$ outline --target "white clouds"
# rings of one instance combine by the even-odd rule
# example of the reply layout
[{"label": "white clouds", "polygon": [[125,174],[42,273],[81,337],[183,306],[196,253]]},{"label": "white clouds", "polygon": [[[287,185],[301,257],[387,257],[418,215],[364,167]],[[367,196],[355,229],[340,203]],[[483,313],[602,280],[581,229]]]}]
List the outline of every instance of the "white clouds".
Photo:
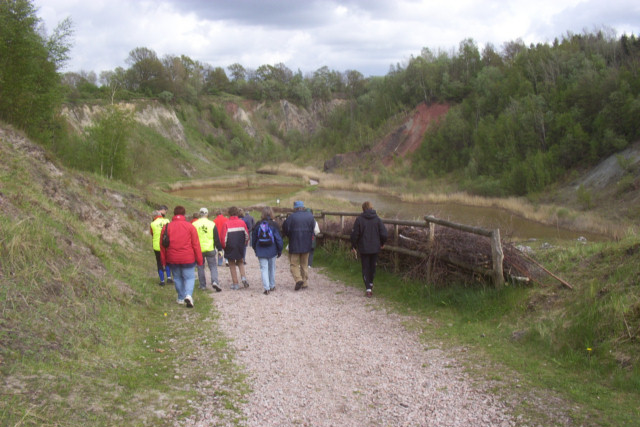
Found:
[{"label": "white clouds", "polygon": [[480,47],[492,42],[498,48],[506,42],[521,38],[525,43],[546,42],[570,32],[576,33],[606,26],[617,29],[619,36],[623,32],[638,34],[640,30],[640,7],[632,0],[541,0],[534,2],[528,0],[492,1],[458,0],[443,2],[424,0],[400,0],[391,2],[384,0],[173,0],[151,1],[105,0],[34,0],[49,30],[68,15],[73,19],[76,37],[68,70],[102,71],[124,65],[129,52],[136,47],[147,47],[154,50],[159,56],[184,54],[194,59],[225,68],[236,61],[248,68],[256,68],[261,65],[283,63],[295,71],[312,72],[324,65],[336,70],[356,69],[367,75],[385,75],[391,64],[402,63],[412,55],[418,55],[423,47],[448,50],[456,47],[464,39],[473,38]]}]

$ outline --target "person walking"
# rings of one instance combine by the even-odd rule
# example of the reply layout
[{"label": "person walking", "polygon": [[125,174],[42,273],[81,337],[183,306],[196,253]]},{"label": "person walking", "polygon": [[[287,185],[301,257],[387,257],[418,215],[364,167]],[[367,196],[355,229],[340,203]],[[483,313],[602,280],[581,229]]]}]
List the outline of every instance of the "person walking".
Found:
[{"label": "person walking", "polygon": [[[185,219],[185,208],[177,205],[174,209],[174,215],[171,222],[162,229],[161,236],[161,257],[163,266],[169,265],[172,271],[175,284],[175,288],[178,296],[177,301],[180,304],[184,304],[191,309],[194,306],[193,293],[195,278],[194,268],[196,264],[200,266],[203,264],[203,259],[198,234],[195,227]],[[165,234],[168,234],[168,245],[165,245]]]},{"label": "person walking", "polygon": [[[241,208],[240,211],[239,217],[244,221],[246,225],[250,235],[255,225],[255,219],[251,216],[249,212]],[[243,264],[246,265],[246,248],[245,246],[245,251],[243,255]]]},{"label": "person walking", "polygon": [[312,244],[312,237],[314,234],[315,221],[312,213],[305,210],[303,201],[295,201],[293,206],[295,211],[285,219],[282,229],[283,235],[289,239],[289,252],[290,270],[295,282],[295,291],[308,287],[308,259]]},{"label": "person walking", "polygon": [[161,257],[160,240],[161,232],[163,227],[170,222],[165,216],[168,209],[169,208],[163,205],[158,208],[150,225],[150,233],[152,237],[152,245],[155,255],[157,267],[157,271],[160,279],[159,286],[165,286],[165,272],[168,283],[173,283],[171,272],[169,267],[163,268]]},{"label": "person walking", "polygon": [[377,261],[379,252],[384,246],[387,240],[388,236],[387,230],[382,221],[378,216],[372,205],[369,201],[365,201],[362,205],[362,209],[363,213],[356,218],[350,237],[353,252],[357,256],[359,251],[361,262],[363,279],[365,286],[367,298],[372,296]]},{"label": "person walking", "polygon": [[240,278],[245,288],[250,287],[246,277],[243,261],[244,253],[249,240],[249,234],[245,222],[238,218],[239,210],[236,206],[229,208],[229,218],[223,225],[220,231],[220,236],[221,244],[225,252],[225,257],[229,264],[232,280],[231,290],[239,290],[238,269],[240,274]]},{"label": "person walking", "polygon": [[[217,215],[216,216],[213,221],[215,222],[218,232],[219,234],[222,229],[222,227],[228,220],[228,218],[223,215],[222,210],[223,209],[217,209],[215,213]],[[222,266],[223,265],[223,261],[226,257],[224,255],[224,251],[219,251],[218,254],[218,266]]]},{"label": "person walking", "polygon": [[283,249],[283,240],[277,223],[272,219],[273,213],[271,207],[263,207],[261,215],[261,220],[253,229],[251,233],[251,245],[259,261],[262,281],[265,295],[267,295],[275,290],[275,279],[276,259],[280,257]]},{"label": "person walking", "polygon": [[[217,228],[214,222],[208,219],[209,210],[204,207],[199,210],[199,219],[192,223],[197,231],[204,261],[206,262],[209,268],[211,281],[211,286],[217,293],[222,290],[218,284],[218,273],[216,256],[218,251],[222,249]],[[204,262],[202,266],[198,265],[197,269],[199,284],[199,289],[206,290],[206,279],[204,266]]]}]

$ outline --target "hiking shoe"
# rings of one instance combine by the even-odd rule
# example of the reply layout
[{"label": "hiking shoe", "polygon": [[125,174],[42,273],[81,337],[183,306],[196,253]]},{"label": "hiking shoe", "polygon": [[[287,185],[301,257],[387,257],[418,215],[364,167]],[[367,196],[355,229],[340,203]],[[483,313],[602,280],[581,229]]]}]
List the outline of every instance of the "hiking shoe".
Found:
[{"label": "hiking shoe", "polygon": [[275,289],[275,286],[269,289],[270,293],[271,292],[275,291],[276,287]]},{"label": "hiking shoe", "polygon": [[217,292],[221,292],[223,290],[218,286],[217,282],[212,282],[212,285],[211,285],[213,289]]},{"label": "hiking shoe", "polygon": [[232,290],[239,290],[240,288],[238,284],[232,284],[231,287]]},{"label": "hiking shoe", "polygon": [[372,297],[372,289],[367,289],[366,292],[366,297],[368,297],[368,298]]},{"label": "hiking shoe", "polygon": [[172,277],[168,277],[167,280],[168,283],[170,284],[174,284],[174,281]]},{"label": "hiking shoe", "polygon": [[270,291],[271,290],[264,290],[263,294],[265,295],[269,295]]},{"label": "hiking shoe", "polygon": [[193,300],[191,296],[189,295],[187,295],[184,300],[184,304],[185,303],[187,308],[193,308],[194,306]]},{"label": "hiking shoe", "polygon": [[165,282],[164,281],[160,281],[159,284],[159,286],[165,286]]},{"label": "hiking shoe", "polygon": [[179,299],[179,298],[175,301],[179,304],[184,304],[185,302],[185,300],[183,299]]},{"label": "hiking shoe", "polygon": [[249,284],[246,278],[242,278],[242,282],[244,287],[247,288],[249,287]]},{"label": "hiking shoe", "polygon": [[297,291],[301,289],[304,283],[303,281],[298,281],[297,283],[296,281],[295,288],[293,288]]}]

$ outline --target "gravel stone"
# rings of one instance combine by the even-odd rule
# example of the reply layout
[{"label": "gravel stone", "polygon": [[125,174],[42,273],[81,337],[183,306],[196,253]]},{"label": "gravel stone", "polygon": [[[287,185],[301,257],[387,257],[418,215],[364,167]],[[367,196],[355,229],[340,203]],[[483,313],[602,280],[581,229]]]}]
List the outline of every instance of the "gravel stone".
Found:
[{"label": "gravel stone", "polygon": [[234,292],[228,290],[230,275],[227,268],[219,268],[220,283],[224,291],[210,295],[220,313],[220,328],[236,351],[236,361],[244,366],[252,391],[241,406],[245,419],[226,422],[218,419],[205,399],[196,409],[196,414],[179,424],[189,426],[242,425],[259,427],[278,426],[466,426],[516,426],[516,420],[507,404],[485,390],[478,389],[478,384],[470,379],[456,360],[435,342],[421,343],[418,331],[409,330],[404,326],[410,318],[386,311],[384,302],[375,298],[365,298],[364,289],[349,287],[326,277],[318,267],[310,270],[309,288],[295,292],[286,252],[277,260],[276,291],[263,296],[257,257],[249,247],[247,254],[247,278],[254,286]]}]

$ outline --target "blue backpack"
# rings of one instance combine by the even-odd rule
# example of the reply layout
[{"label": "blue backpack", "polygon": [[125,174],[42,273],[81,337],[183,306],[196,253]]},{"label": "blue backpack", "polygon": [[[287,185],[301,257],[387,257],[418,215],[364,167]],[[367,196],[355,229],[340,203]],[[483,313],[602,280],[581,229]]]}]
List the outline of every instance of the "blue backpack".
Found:
[{"label": "blue backpack", "polygon": [[273,233],[267,221],[262,221],[259,225],[258,233],[257,238],[257,244],[260,246],[270,246],[274,244],[274,238]]}]

